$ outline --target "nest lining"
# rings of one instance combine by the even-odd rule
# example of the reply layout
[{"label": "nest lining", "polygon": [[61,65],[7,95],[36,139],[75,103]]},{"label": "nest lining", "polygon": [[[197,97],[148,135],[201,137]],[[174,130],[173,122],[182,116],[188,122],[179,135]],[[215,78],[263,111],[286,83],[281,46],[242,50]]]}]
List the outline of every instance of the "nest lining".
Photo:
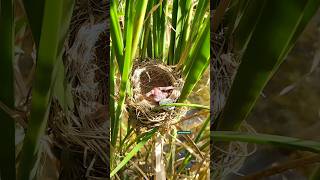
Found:
[{"label": "nest lining", "polygon": [[155,127],[165,127],[171,124],[176,123],[179,119],[185,112],[185,108],[160,108],[159,102],[157,102],[153,99],[146,95],[151,92],[154,88],[165,87],[171,87],[172,89],[168,90],[166,99],[172,102],[171,103],[175,102],[179,98],[181,89],[182,89],[183,81],[179,73],[175,71],[175,67],[166,65],[153,60],[143,61],[142,62],[137,60],[134,65],[133,72],[131,77],[132,91],[132,96],[128,97],[128,103],[127,109],[129,113],[129,120],[139,127],[139,128],[144,127],[148,129]]}]

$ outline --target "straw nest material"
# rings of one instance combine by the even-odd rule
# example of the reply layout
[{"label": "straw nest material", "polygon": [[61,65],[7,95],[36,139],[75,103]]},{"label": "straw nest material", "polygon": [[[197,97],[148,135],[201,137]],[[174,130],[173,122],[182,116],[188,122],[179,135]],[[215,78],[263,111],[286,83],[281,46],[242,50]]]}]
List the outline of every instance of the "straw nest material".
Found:
[{"label": "straw nest material", "polygon": [[90,1],[78,1],[72,19],[70,32],[68,40],[65,46],[65,54],[63,60],[67,76],[65,88],[65,100],[66,104],[63,104],[60,99],[54,97],[52,102],[49,123],[49,127],[52,135],[53,141],[58,153],[57,157],[60,161],[61,166],[60,179],[108,179],[109,159],[108,147],[109,133],[109,122],[107,118],[108,100],[109,97],[107,92],[108,78],[106,70],[108,69],[107,63],[107,59],[109,39],[106,34],[108,30],[108,22],[104,13],[108,5],[107,1],[94,0]]},{"label": "straw nest material", "polygon": [[[243,142],[231,142],[229,143],[222,143],[218,145],[216,144],[218,143],[211,143],[212,154],[210,155],[214,158],[212,158],[211,167],[213,173],[211,173],[211,179],[224,179],[230,175],[233,174],[239,174],[238,172],[242,167],[248,157],[255,153],[257,149],[256,145]],[[238,131],[245,132],[252,134],[256,134],[255,130],[249,125],[245,123],[244,123],[240,129]]]},{"label": "straw nest material", "polygon": [[[169,66],[158,62],[154,60],[146,60],[144,61],[137,61],[134,65],[131,77],[132,91],[132,95],[127,98],[127,110],[129,113],[129,121],[133,124],[139,129],[143,128],[148,129],[155,127],[167,127],[172,124],[176,123],[185,112],[185,108],[177,107],[164,107],[159,105],[170,103],[175,103],[179,97],[182,89],[183,81],[181,77],[179,72],[177,72],[174,66]],[[157,92],[165,96],[161,97],[158,96]],[[160,91],[156,90],[160,89]]]}]

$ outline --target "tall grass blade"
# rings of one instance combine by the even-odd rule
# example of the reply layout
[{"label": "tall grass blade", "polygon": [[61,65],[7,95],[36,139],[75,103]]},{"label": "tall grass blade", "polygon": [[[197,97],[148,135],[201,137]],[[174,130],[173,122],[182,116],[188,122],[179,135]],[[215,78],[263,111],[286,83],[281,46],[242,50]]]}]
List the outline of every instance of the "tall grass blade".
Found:
[{"label": "tall grass blade", "polygon": [[132,49],[132,58],[135,58],[136,51],[138,47],[138,45],[140,38],[144,21],[145,16],[148,2],[148,0],[139,0],[137,3],[136,8],[134,24],[133,38]]},{"label": "tall grass blade", "polygon": [[188,0],[184,1],[179,1],[178,6],[177,24],[176,27],[176,44],[174,56],[174,64],[176,64],[179,60],[182,52],[188,39],[187,32],[188,34],[189,29],[189,25],[192,11],[191,6],[192,8],[192,0]]},{"label": "tall grass blade", "polygon": [[176,31],[177,23],[178,7],[178,0],[173,0],[172,18],[172,24],[171,22],[172,27],[170,36],[170,40],[168,56],[168,63],[169,65],[173,65],[174,63],[175,45],[176,43]]},{"label": "tall grass blade", "polygon": [[115,147],[116,142],[118,135],[121,117],[122,112],[126,96],[128,82],[130,71],[131,73],[132,65],[132,48],[129,47],[132,47],[133,33],[134,18],[133,9],[134,2],[130,1],[128,5],[128,8],[129,14],[127,18],[126,24],[125,26],[127,27],[126,32],[126,43],[125,48],[126,46],[125,54],[124,58],[123,71],[121,75],[121,80],[119,98],[118,107],[117,105],[115,121],[112,127],[111,132],[111,144]]},{"label": "tall grass blade", "polygon": [[67,73],[63,63],[63,57],[65,41],[67,37],[69,30],[69,23],[71,19],[75,2],[75,0],[65,0],[67,1],[63,1],[63,5],[62,16],[60,24],[61,24],[59,30],[59,40],[57,52],[57,60],[54,66],[53,73],[52,78],[53,76],[53,89],[51,93],[53,93],[51,95],[58,99],[58,101],[61,106],[65,112],[66,112],[68,108],[73,110],[74,104],[71,91],[71,86],[68,82],[67,84],[66,75]]},{"label": "tall grass blade", "polygon": [[[10,108],[14,108],[14,90],[13,69],[14,47],[14,4],[13,0],[0,0],[0,82],[2,83],[2,87],[0,89],[0,103],[2,103],[6,106]],[[15,179],[15,122],[5,110],[0,106],[0,125],[1,129],[0,136],[0,141],[2,145],[0,149],[0,179]]]},{"label": "tall grass blade", "polygon": [[[192,32],[189,37],[187,42],[183,50],[180,54],[179,59],[177,59],[178,67],[184,66],[186,60],[188,59],[190,50],[191,48],[192,50],[195,45],[194,46],[194,41],[196,40],[199,35],[199,28],[200,30],[202,25],[206,25],[206,22],[204,22],[205,16],[209,9],[210,4],[208,0],[199,0],[192,24],[190,30]],[[207,19],[210,19],[208,16]]]},{"label": "tall grass blade", "polygon": [[191,57],[191,59],[194,59],[193,63],[188,74],[187,75],[186,80],[180,95],[178,102],[182,102],[185,101],[188,96],[192,91],[198,81],[199,81],[209,64],[210,50],[210,25],[209,18],[207,18],[203,32],[200,35],[198,40],[195,44],[195,52]]},{"label": "tall grass blade", "polygon": [[198,104],[194,104],[178,103],[169,103],[167,104],[163,104],[159,106],[162,107],[168,107],[166,106],[171,107],[187,107],[196,108],[210,110],[210,107],[208,106]]},{"label": "tall grass blade", "polygon": [[165,59],[165,53],[166,37],[165,38],[166,32],[167,20],[168,4],[167,0],[163,0],[162,3],[160,11],[160,15],[159,32],[159,50],[160,56],[163,62]]},{"label": "tall grass blade", "polygon": [[158,8],[156,10],[152,15],[153,19],[153,27],[152,31],[153,35],[153,44],[154,54],[154,58],[159,58],[159,40],[160,42],[159,35],[159,27],[160,17],[160,13],[159,6],[161,6],[161,4],[159,4],[161,0],[153,0],[153,6]]},{"label": "tall grass blade", "polygon": [[45,131],[50,105],[49,97],[51,88],[53,85],[53,79],[52,75],[55,63],[61,54],[62,44],[64,41],[66,30],[69,25],[73,8],[74,1],[72,0],[65,1],[61,0],[52,1],[46,0],[43,13],[43,20],[41,29],[41,33],[37,57],[37,64],[35,78],[32,93],[32,108],[27,131],[22,150],[21,159],[18,170],[18,179],[33,179],[37,170],[38,156],[40,144],[40,140]]},{"label": "tall grass blade", "polygon": [[119,18],[117,10],[117,1],[115,0],[111,2],[110,13],[110,33],[112,41],[112,45],[114,49],[120,72],[122,72],[123,66],[123,41],[122,34],[119,22]]},{"label": "tall grass blade", "polygon": [[[149,41],[151,34],[151,17],[147,17],[147,19],[145,23],[144,24],[144,33],[143,40],[142,44],[143,43],[141,51],[141,57],[143,58],[147,57],[147,53]],[[149,13],[151,9],[153,4],[152,3],[148,3],[147,8],[146,12],[147,11]],[[151,57],[151,55],[148,56]]]}]

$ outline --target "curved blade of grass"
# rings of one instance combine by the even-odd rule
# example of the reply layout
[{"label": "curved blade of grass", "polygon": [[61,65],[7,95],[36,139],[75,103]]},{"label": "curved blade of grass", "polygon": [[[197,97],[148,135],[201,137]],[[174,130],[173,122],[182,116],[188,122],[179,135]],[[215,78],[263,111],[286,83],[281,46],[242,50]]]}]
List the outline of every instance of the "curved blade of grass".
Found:
[{"label": "curved blade of grass", "polygon": [[283,61],[293,43],[298,38],[298,32],[305,28],[305,24],[301,22],[307,22],[315,12],[320,3],[320,0],[308,0],[310,1],[290,0],[279,1],[273,0],[267,1],[260,18],[244,53],[242,57],[242,62],[239,68],[231,89],[230,94],[223,112],[221,118],[219,118],[217,126],[218,130],[233,130],[238,128],[242,122],[248,115],[252,109],[262,90],[266,84],[278,67]]},{"label": "curved blade of grass", "polygon": [[204,71],[205,71],[209,64],[210,60],[209,61],[210,53],[210,25],[209,18],[207,18],[205,25],[204,30],[200,36],[199,40],[195,43],[195,53],[196,54],[192,55],[191,59],[194,59],[193,63],[188,74],[187,75],[186,80],[180,95],[178,102],[182,102],[185,101],[188,96],[192,91],[196,84],[200,79]]},{"label": "curved blade of grass", "polygon": [[[0,89],[0,101],[10,108],[14,108],[14,88],[13,69],[14,47],[14,5],[13,0],[0,0],[0,82],[2,83],[2,87]],[[0,107],[0,125],[1,129],[0,136],[0,141],[2,145],[0,149],[0,179],[15,179],[15,123],[13,119]]]},{"label": "curved blade of grass", "polygon": [[[201,29],[201,25],[203,24],[207,24],[204,21],[206,13],[208,13],[209,8],[210,4],[208,0],[199,0],[192,24],[190,30],[192,32],[189,37],[185,47],[181,53],[178,60],[178,66],[179,68],[184,66],[185,65],[185,61],[188,59],[189,55],[190,49],[193,49],[194,43],[199,35],[199,29]],[[208,16],[207,19],[210,19]]]},{"label": "curved blade of grass", "polygon": [[296,150],[301,150],[313,152],[318,153],[320,153],[320,142],[316,141],[306,140],[290,137],[281,136],[275,135],[263,134],[257,133],[259,134],[253,134],[241,132],[227,131],[212,131],[211,134],[211,138],[213,138],[214,142],[223,141],[236,141],[252,143],[259,144],[267,144],[275,146],[285,147],[288,148],[292,148]]},{"label": "curved blade of grass", "polygon": [[110,13],[110,33],[112,41],[112,46],[114,47],[115,51],[115,53],[119,68],[119,69],[122,74],[123,64],[123,41],[122,34],[119,22],[119,19],[117,11],[117,1],[115,0],[111,2]]},{"label": "curved blade of grass", "polygon": [[114,176],[117,172],[127,164],[133,156],[137,154],[137,153],[148,141],[154,134],[157,130],[156,127],[149,132],[144,135],[136,146],[130,151],[118,165],[110,174],[110,178]]},{"label": "curved blade of grass", "polygon": [[[45,2],[43,19],[37,60],[37,65],[32,95],[32,108],[27,131],[22,150],[21,159],[18,170],[18,179],[33,179],[36,172],[38,159],[37,156],[39,152],[40,140],[45,131],[50,105],[49,96],[49,92],[53,84],[52,75],[54,64],[59,58],[60,53],[59,48],[63,46],[58,43],[65,42],[60,39],[66,36],[63,35],[66,25],[68,28],[72,13],[66,11],[70,11],[72,12],[73,8],[65,8],[67,7],[73,6],[74,0],[59,0],[53,1],[47,0]],[[70,16],[63,16],[69,14]]]},{"label": "curved blade of grass", "polygon": [[[308,4],[307,4],[305,9],[306,9],[303,14],[303,16],[298,26],[296,31],[288,46],[286,50],[283,54],[283,58],[285,58],[285,57],[288,53],[293,47],[298,38],[315,13],[319,8],[319,4],[320,4],[318,0],[309,0]],[[279,67],[282,61],[278,61],[280,62],[276,65],[276,68]]]},{"label": "curved blade of grass", "polygon": [[[195,45],[191,47],[188,60],[182,65],[184,69],[183,70],[183,75],[185,76],[189,75],[187,74],[189,73],[194,61],[198,60],[194,58],[196,54],[197,56],[198,50],[196,45],[200,43],[202,43],[203,39],[201,39],[201,36],[199,36],[196,40],[194,44]],[[202,26],[199,33],[200,35],[203,34],[206,29],[204,28],[207,26]],[[180,66],[180,64],[177,65]]]},{"label": "curved blade of grass", "polygon": [[[147,48],[147,53],[148,57],[153,59],[154,57],[154,50],[153,46],[154,42],[153,41],[153,37],[152,33],[149,33],[148,41]],[[152,27],[150,26],[151,27],[151,31],[152,31]]]},{"label": "curved blade of grass", "polygon": [[[120,118],[124,104],[126,95],[129,76],[130,73],[132,68],[132,48],[126,48],[125,52],[125,56],[123,70],[121,77],[120,91],[119,96],[119,100],[118,105],[116,110],[116,114],[115,121],[112,127],[111,132],[112,132],[111,137],[111,144],[115,147],[116,142],[119,130],[119,127],[121,118]],[[134,3],[133,1],[129,1],[128,7],[129,11],[128,13],[129,13],[126,24],[127,29],[126,30],[126,46],[124,47],[132,47],[133,33],[134,18],[133,13]]]},{"label": "curved blade of grass", "polygon": [[208,106],[206,106],[198,104],[194,104],[178,103],[169,103],[167,104],[163,104],[159,106],[161,107],[165,107],[163,106],[169,107],[167,106],[172,107],[185,107],[198,108],[203,109],[210,110],[210,107]]}]

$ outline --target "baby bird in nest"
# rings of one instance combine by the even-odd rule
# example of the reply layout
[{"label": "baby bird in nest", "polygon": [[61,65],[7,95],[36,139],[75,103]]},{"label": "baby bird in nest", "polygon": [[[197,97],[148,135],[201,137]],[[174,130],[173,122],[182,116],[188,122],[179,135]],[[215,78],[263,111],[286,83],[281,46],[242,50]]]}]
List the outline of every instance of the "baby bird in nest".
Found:
[{"label": "baby bird in nest", "polygon": [[[175,87],[171,86],[166,86],[168,87],[155,87],[150,91],[147,94],[146,92],[146,97],[147,97],[149,101],[151,101],[160,105],[174,103],[177,99],[179,97],[180,93]],[[165,110],[172,110],[175,108],[173,107],[164,107]]]}]

